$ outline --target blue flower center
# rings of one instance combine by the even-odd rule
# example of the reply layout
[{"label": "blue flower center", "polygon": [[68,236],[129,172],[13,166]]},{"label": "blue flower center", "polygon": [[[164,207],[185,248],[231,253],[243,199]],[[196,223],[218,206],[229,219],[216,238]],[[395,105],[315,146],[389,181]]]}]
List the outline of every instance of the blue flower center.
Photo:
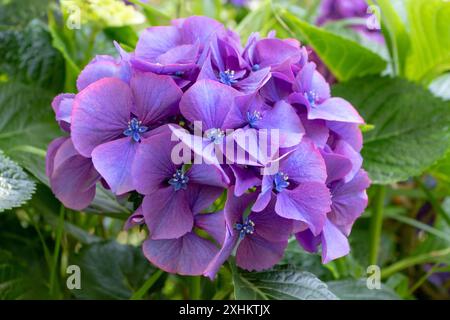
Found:
[{"label": "blue flower center", "polygon": [[173,176],[168,182],[169,184],[173,186],[175,191],[180,191],[178,190],[184,189],[184,191],[187,187],[187,182],[188,184],[189,179],[184,173],[181,169],[177,169],[177,170],[173,175]]},{"label": "blue flower center", "polygon": [[229,69],[225,71],[221,71],[219,74],[219,79],[221,83],[231,86],[236,83],[239,82],[234,78],[235,76],[235,71]]},{"label": "blue flower center", "polygon": [[319,97],[317,93],[314,91],[308,91],[307,93],[306,91],[304,95],[307,100],[308,100],[309,104],[313,107],[315,107],[317,102],[319,101]]},{"label": "blue flower center", "polygon": [[208,139],[215,144],[219,144],[222,142],[223,138],[225,135],[224,131],[218,128],[212,128],[214,129],[209,129],[205,134],[207,139]]},{"label": "blue flower center", "polygon": [[254,112],[247,112],[247,120],[250,127],[254,128],[255,125],[258,120],[262,119],[260,112],[256,111],[252,111]]},{"label": "blue flower center", "polygon": [[137,119],[138,118],[133,117],[128,123],[128,127],[124,130],[123,134],[126,136],[131,137],[135,142],[139,142],[141,139],[141,134],[146,132],[147,130],[148,132],[148,127],[144,126],[142,126],[142,122]]},{"label": "blue flower center", "polygon": [[273,179],[274,188],[276,191],[280,193],[281,192],[286,188],[288,187],[290,183],[289,183],[288,179],[289,179],[288,175],[285,174],[281,172],[278,172],[278,173],[274,175],[274,181]]},{"label": "blue flower center", "polygon": [[244,222],[245,223],[237,223],[235,224],[235,228],[238,232],[239,230],[239,235],[240,239],[243,239],[246,235],[253,234],[255,230],[255,225],[253,221],[252,221],[248,218],[246,218]]},{"label": "blue flower center", "polygon": [[252,71],[254,72],[259,70],[260,69],[260,65],[258,64],[254,64],[252,67]]},{"label": "blue flower center", "polygon": [[178,77],[182,77],[184,74],[184,72],[182,71],[177,71],[173,74]]}]

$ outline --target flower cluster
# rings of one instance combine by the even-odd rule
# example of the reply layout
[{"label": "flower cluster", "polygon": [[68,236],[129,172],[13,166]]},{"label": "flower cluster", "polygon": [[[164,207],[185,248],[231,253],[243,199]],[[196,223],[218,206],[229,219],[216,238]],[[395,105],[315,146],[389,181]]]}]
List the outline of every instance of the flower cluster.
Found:
[{"label": "flower cluster", "polygon": [[[98,56],[84,68],[77,80],[78,94],[61,94],[52,101],[56,118],[66,135],[53,141],[48,148],[47,172],[53,192],[68,207],[79,210],[86,208],[93,200],[98,183],[116,195],[140,194],[142,202],[126,223],[126,228],[145,224],[149,235],[143,246],[144,254],[151,263],[168,272],[186,275],[204,275],[213,279],[221,266],[235,251],[237,265],[248,270],[259,270],[271,267],[281,259],[290,237],[295,236],[301,246],[312,253],[320,246],[324,264],[350,252],[347,238],[355,221],[367,206],[366,190],[370,183],[366,173],[361,169],[362,136],[359,127],[364,121],[347,101],[331,96],[329,86],[308,57],[306,49],[293,39],[278,40],[272,32],[265,39],[256,33],[250,36],[245,46],[241,46],[239,36],[216,21],[204,16],[173,20],[172,25],[152,27],[143,31],[133,53],[126,52],[116,45],[120,57]],[[195,125],[201,124],[200,136],[195,135]],[[220,153],[225,153],[226,161],[218,161]],[[203,152],[209,148],[217,152]]]}]

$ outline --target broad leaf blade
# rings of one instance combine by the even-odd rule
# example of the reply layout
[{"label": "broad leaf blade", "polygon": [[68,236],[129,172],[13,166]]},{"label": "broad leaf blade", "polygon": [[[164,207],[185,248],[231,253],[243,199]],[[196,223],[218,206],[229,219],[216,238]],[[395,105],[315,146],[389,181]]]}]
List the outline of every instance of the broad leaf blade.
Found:
[{"label": "broad leaf blade", "polygon": [[380,73],[385,70],[387,64],[385,60],[375,53],[352,40],[309,24],[299,19],[295,16],[288,12],[282,12],[281,15],[292,31],[297,34],[300,39],[303,39],[314,49],[321,59],[340,81],[345,81],[353,78]]},{"label": "broad leaf blade", "polygon": [[235,296],[237,300],[258,299],[262,299],[267,300],[271,299],[280,300],[333,300],[338,298],[326,287],[328,286],[311,273],[288,267],[277,267],[270,270],[259,272],[245,272],[233,266],[233,280],[235,288]]},{"label": "broad leaf blade", "polygon": [[364,165],[374,183],[387,184],[406,180],[412,176],[417,176],[442,157],[450,146],[450,104],[435,97],[427,90],[422,87],[401,79],[397,79],[374,77],[369,77],[339,84],[333,88],[334,95],[343,97],[351,102],[359,111],[367,123],[374,125],[374,129],[365,133],[364,147],[362,151],[364,159]]},{"label": "broad leaf blade", "polygon": [[369,289],[366,283],[365,279],[356,280],[350,279],[348,280],[344,280],[327,282],[329,289],[341,299],[346,300],[399,300],[400,298],[393,290],[386,286],[382,284],[380,289]]}]

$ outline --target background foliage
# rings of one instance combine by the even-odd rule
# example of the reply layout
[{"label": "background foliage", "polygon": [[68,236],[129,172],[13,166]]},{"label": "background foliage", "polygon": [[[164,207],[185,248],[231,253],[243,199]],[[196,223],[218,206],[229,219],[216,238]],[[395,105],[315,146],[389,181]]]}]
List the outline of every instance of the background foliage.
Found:
[{"label": "background foliage", "polygon": [[[271,0],[251,1],[251,7],[237,7],[222,0],[130,1],[146,20],[140,24],[120,16],[105,20],[94,12],[84,17],[80,29],[67,28],[70,17],[56,1],[0,0],[0,299],[11,299],[288,299],[450,299],[450,97],[450,2],[439,0],[420,0],[368,1],[379,6],[385,45],[366,41],[349,25],[366,21],[346,21],[332,22],[320,27],[315,26],[320,0]],[[123,222],[132,210],[125,202],[104,191],[98,191],[94,204],[84,212],[75,212],[64,208],[49,190],[45,170],[46,145],[59,134],[49,102],[59,92],[75,92],[75,80],[81,69],[97,54],[114,54],[112,40],[117,40],[127,49],[136,44],[138,32],[149,25],[167,24],[172,18],[206,14],[241,32],[244,41],[251,32],[260,31],[263,35],[274,29],[279,37],[295,37],[312,48],[338,81],[333,88],[334,94],[350,100],[369,124],[365,126],[364,165],[374,183],[369,192],[370,206],[356,224],[350,238],[352,250],[350,255],[325,265],[320,264],[320,257],[303,252],[293,241],[280,265],[271,270],[255,273],[244,272],[229,262],[214,282],[196,277],[183,277],[166,274],[150,265],[137,246],[146,236],[141,230],[123,231]],[[66,267],[73,263],[82,268],[82,290],[68,290],[66,286]],[[380,265],[383,284],[381,290],[368,290],[365,281],[367,265]]]}]

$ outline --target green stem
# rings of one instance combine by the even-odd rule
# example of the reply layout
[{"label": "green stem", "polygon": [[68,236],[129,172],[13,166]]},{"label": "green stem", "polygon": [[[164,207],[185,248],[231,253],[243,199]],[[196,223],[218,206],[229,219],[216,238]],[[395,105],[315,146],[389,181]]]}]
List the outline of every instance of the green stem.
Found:
[{"label": "green stem", "polygon": [[191,278],[191,299],[194,300],[200,300],[201,296],[201,277],[199,276],[195,276]]},{"label": "green stem", "polygon": [[370,239],[369,262],[370,265],[376,265],[378,260],[379,249],[382,229],[383,220],[383,216],[384,202],[386,194],[386,186],[379,186],[377,195],[375,199],[375,207],[371,217],[370,226]]},{"label": "green stem", "polygon": [[162,270],[157,270],[152,276],[148,278],[142,286],[131,296],[130,300],[140,300],[164,273]]},{"label": "green stem", "polygon": [[439,250],[403,259],[389,266],[382,269],[381,276],[382,279],[385,279],[398,272],[412,266],[424,263],[435,262],[439,262],[441,258],[445,257],[450,255],[450,247],[445,249]]},{"label": "green stem", "polygon": [[50,295],[52,296],[54,293],[55,285],[56,273],[58,262],[59,255],[60,251],[61,241],[62,236],[64,227],[64,218],[65,212],[64,207],[65,206],[61,205],[60,210],[59,220],[56,232],[56,237],[52,263],[50,271]]}]

